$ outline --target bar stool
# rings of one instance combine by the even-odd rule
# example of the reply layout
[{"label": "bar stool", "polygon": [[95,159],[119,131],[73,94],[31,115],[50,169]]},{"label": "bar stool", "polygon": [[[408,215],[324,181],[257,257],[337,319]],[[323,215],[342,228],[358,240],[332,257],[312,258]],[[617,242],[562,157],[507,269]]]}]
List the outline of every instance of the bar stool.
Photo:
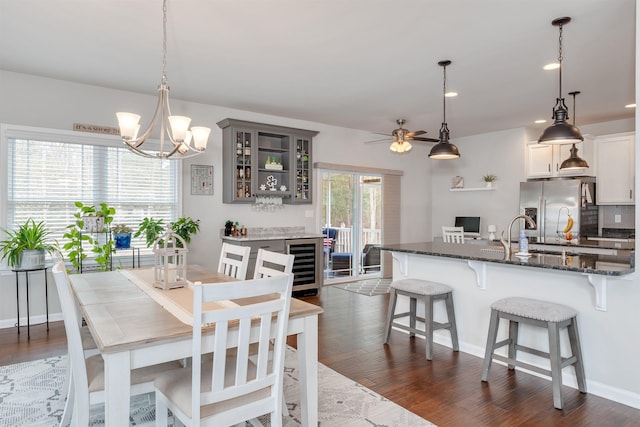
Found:
[{"label": "bar stool", "polygon": [[[534,299],[518,297],[511,297],[496,301],[491,305],[492,309],[481,380],[487,383],[492,359],[499,360],[508,364],[508,369],[513,370],[517,365],[535,372],[551,376],[553,393],[554,407],[562,410],[563,400],[561,391],[562,383],[562,369],[567,366],[574,365],[579,391],[586,394],[586,382],[577,326],[577,311],[568,306]],[[519,322],[548,329],[549,353],[517,344]],[[549,359],[551,370],[546,370],[515,359],[518,350]],[[572,355],[566,358],[561,357],[560,344],[560,328],[567,328]],[[502,341],[496,342],[500,318],[509,319],[509,338]],[[494,354],[495,350],[508,344],[508,357]]]},{"label": "bar stool", "polygon": [[[412,338],[416,333],[426,337],[426,360],[432,360],[433,346],[433,331],[440,329],[449,329],[451,336],[453,350],[458,352],[459,348],[451,286],[440,283],[418,279],[403,279],[392,282],[390,286],[390,299],[384,343],[387,343],[392,327],[409,331]],[[448,322],[444,323],[434,322],[433,317],[433,305],[436,300],[445,300]],[[410,300],[410,311],[396,314],[395,310],[398,295],[408,296]],[[418,299],[424,301],[425,307],[425,318],[417,317],[416,312]],[[397,322],[393,320],[409,316],[410,321],[409,326]],[[425,323],[425,330],[416,329],[416,319]]]}]

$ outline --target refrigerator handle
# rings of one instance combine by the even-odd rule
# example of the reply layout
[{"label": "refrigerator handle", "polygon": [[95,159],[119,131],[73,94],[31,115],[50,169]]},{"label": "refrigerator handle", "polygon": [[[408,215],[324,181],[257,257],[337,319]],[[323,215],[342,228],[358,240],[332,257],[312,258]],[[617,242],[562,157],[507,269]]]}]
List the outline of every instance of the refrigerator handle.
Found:
[{"label": "refrigerator handle", "polygon": [[546,208],[546,200],[541,197],[539,200],[539,211],[537,229],[538,227],[538,241],[545,243],[545,234]]}]

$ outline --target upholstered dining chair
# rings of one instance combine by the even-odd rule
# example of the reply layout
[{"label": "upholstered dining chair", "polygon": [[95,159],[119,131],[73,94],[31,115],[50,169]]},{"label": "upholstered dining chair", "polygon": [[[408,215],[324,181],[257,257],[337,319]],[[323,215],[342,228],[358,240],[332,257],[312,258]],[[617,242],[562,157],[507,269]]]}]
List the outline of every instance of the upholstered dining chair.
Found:
[{"label": "upholstered dining chair", "polygon": [[[84,427],[89,425],[89,411],[90,405],[104,402],[104,367],[101,355],[97,354],[87,357],[82,346],[82,341],[80,331],[80,322],[74,298],[63,261],[59,261],[53,266],[52,271],[61,306],[68,345],[68,362],[71,367],[68,399],[62,419],[66,421],[69,417],[68,412],[72,412],[71,426]],[[153,391],[153,382],[157,374],[175,369],[183,369],[181,364],[176,361],[134,370],[131,371],[132,395],[144,394]]]},{"label": "upholstered dining chair", "polygon": [[259,248],[257,255],[253,278],[257,279],[265,277],[269,277],[286,273],[292,273],[295,255],[278,253]]},{"label": "upholstered dining chair", "polygon": [[[286,335],[293,280],[293,274],[285,273],[272,277],[240,282],[205,284],[194,283],[192,366],[182,371],[169,373],[156,378],[156,426],[166,426],[168,421],[168,408],[184,424],[190,426],[228,426],[251,420],[265,414],[271,414],[271,426],[282,426],[282,405]],[[212,357],[201,357],[203,330],[215,323],[214,349]],[[219,301],[262,297],[262,299],[247,305],[209,309],[204,305]],[[257,343],[252,343],[252,325],[256,328],[256,322],[260,332],[257,336]],[[250,347],[258,347],[255,365],[250,359]],[[227,349],[228,342],[237,338],[237,348]]]},{"label": "upholstered dining chair", "polygon": [[443,241],[447,243],[453,243],[464,244],[465,239],[464,238],[464,227],[456,227],[442,226],[443,237]]},{"label": "upholstered dining chair", "polygon": [[218,272],[240,280],[246,280],[247,273],[251,248],[250,246],[243,246],[235,245],[224,242],[222,246],[218,268]]}]

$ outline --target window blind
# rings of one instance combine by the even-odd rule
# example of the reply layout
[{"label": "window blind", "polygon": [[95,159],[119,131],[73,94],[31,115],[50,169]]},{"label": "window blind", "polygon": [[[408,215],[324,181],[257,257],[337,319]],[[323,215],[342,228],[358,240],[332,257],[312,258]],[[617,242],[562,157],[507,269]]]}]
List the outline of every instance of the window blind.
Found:
[{"label": "window blind", "polygon": [[[44,221],[53,238],[62,245],[67,226],[74,223],[75,202],[80,201],[86,205],[98,206],[103,202],[116,209],[113,222],[130,226],[135,232],[142,218],[151,217],[164,220],[165,224],[177,218],[179,211],[178,191],[179,163],[174,161],[145,158],[134,154],[125,148],[109,146],[100,143],[94,144],[88,139],[84,143],[60,141],[60,138],[44,139],[15,138],[9,137],[7,151],[7,229],[13,229],[32,217],[36,222]],[[142,238],[131,243],[139,247],[145,246]]]}]

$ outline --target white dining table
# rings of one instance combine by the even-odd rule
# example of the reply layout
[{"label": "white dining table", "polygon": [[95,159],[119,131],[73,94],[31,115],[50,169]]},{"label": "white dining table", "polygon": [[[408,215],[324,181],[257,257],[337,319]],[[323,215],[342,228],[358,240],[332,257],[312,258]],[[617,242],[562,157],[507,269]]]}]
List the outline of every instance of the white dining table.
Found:
[{"label": "white dining table", "polygon": [[[163,291],[158,289],[150,291],[153,274],[152,269],[137,269],[133,270],[70,275],[71,284],[88,326],[104,359],[105,373],[105,426],[121,427],[129,424],[131,370],[168,361],[185,359],[191,356],[192,327],[182,319],[181,313],[173,314],[168,302],[163,300],[163,293],[178,292],[188,296],[189,289]],[[301,419],[303,426],[318,426],[318,386],[317,375],[318,353],[318,315],[323,312],[321,307],[292,298],[288,327],[288,335],[297,335],[297,352],[299,368]],[[220,273],[196,266],[189,266],[187,277],[192,282],[212,283],[235,280]],[[203,338],[203,353],[211,352],[215,328],[211,328]]]}]

